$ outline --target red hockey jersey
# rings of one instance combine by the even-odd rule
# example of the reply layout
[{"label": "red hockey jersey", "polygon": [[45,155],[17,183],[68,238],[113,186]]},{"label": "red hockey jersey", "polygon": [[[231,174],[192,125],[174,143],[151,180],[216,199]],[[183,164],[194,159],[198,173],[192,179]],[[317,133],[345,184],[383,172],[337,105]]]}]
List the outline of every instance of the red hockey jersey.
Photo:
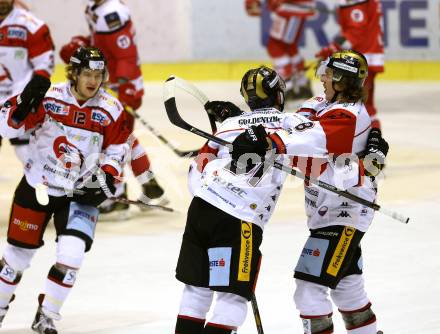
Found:
[{"label": "red hockey jersey", "polygon": [[101,50],[104,54],[107,60],[110,77],[110,84],[117,85],[117,78],[125,78],[134,84],[137,91],[143,90],[143,83],[137,49],[135,35],[135,30],[131,20],[129,8],[120,0],[106,0],[97,6],[94,1],[89,1],[86,11],[86,15],[91,33],[91,44]]},{"label": "red hockey jersey", "polygon": [[7,99],[20,93],[31,78],[34,73],[48,77],[52,74],[54,67],[54,47],[47,24],[37,18],[31,13],[23,9],[15,7],[10,13],[0,24],[0,104],[3,104]]},{"label": "red hockey jersey", "polygon": [[[122,167],[128,154],[129,146],[127,142],[131,132],[126,123],[125,113],[119,101],[101,88],[94,97],[79,105],[77,101],[71,92],[69,83],[63,83],[51,87],[36,112],[29,114],[23,122],[15,124],[11,118],[13,112],[16,105],[16,97],[10,99],[11,103],[10,107],[2,107],[0,115],[0,135],[7,138],[14,138],[28,133],[32,133],[29,146],[29,154],[24,171],[27,182],[34,187],[40,182],[49,186],[48,193],[54,196],[62,196],[65,192],[59,188],[74,189],[82,179],[91,175],[95,168],[99,166],[105,171],[117,176],[122,172]],[[81,158],[79,163],[71,164],[74,156]]]},{"label": "red hockey jersey", "polygon": [[351,44],[351,48],[362,53],[366,56],[369,66],[369,71],[380,72],[384,72],[384,54],[383,33],[381,25],[382,13],[380,0],[341,0],[338,9],[339,22],[342,36]]}]

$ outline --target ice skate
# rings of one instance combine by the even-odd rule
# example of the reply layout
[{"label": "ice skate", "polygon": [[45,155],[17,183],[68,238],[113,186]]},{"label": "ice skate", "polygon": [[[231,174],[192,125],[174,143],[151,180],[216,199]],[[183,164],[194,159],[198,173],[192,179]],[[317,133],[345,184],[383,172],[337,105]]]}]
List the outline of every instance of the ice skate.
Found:
[{"label": "ice skate", "polygon": [[[112,200],[107,200],[99,206],[99,221],[121,221],[129,219],[131,216],[129,209],[129,204],[111,201]],[[122,194],[119,197],[127,199],[127,188],[124,184],[124,189]]]},{"label": "ice skate", "polygon": [[[146,183],[142,185],[142,194],[139,199],[141,201],[147,204],[154,205],[165,205],[169,203],[169,199],[165,196],[163,188],[158,184],[156,179],[152,178]],[[141,211],[149,211],[152,209],[147,206],[141,207]]]},{"label": "ice skate", "polygon": [[58,320],[61,318],[59,315],[52,312],[44,311],[42,307],[40,306],[39,306],[32,325],[31,327],[36,333],[45,334],[57,334],[58,332],[54,324],[54,320]]}]

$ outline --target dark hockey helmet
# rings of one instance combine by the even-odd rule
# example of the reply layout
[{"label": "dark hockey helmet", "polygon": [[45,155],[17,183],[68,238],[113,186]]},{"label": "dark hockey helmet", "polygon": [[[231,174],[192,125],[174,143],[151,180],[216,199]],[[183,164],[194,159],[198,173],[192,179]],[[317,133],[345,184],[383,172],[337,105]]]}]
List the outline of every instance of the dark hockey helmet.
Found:
[{"label": "dark hockey helmet", "polygon": [[72,70],[78,73],[85,68],[92,70],[101,70],[103,73],[103,78],[105,82],[108,78],[107,62],[103,54],[100,49],[93,47],[86,47],[80,46],[74,53],[70,58],[69,66],[71,66]]},{"label": "dark hockey helmet", "polygon": [[279,106],[280,110],[283,111],[284,105],[285,83],[283,79],[279,76],[275,70],[265,66],[261,66],[257,68],[247,71],[243,77],[241,83],[240,93],[244,98],[251,110],[269,107]]},{"label": "dark hockey helmet", "polygon": [[332,78],[333,82],[344,82],[346,86],[351,85],[359,88],[363,86],[368,75],[368,64],[364,55],[354,50],[343,50],[334,53],[327,59],[321,63],[317,71],[318,77],[325,72],[325,68],[331,68],[333,72]]}]

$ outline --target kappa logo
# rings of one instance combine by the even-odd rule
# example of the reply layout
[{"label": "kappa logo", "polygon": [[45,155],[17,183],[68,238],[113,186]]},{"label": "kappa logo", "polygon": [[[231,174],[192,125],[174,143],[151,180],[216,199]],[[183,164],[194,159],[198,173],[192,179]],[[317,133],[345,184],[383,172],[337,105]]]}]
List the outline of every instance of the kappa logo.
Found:
[{"label": "kappa logo", "polygon": [[348,218],[352,217],[351,216],[347,211],[341,211],[338,215],[337,217]]}]

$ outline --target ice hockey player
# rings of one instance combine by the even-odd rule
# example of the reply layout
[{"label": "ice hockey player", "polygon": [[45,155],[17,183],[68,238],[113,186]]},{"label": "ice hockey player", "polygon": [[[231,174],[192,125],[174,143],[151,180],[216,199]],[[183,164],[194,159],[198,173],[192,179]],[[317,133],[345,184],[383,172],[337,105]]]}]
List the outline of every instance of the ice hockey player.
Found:
[{"label": "ice hockey player", "polygon": [[[263,127],[252,127],[253,137],[247,131],[234,140],[234,151],[239,150],[238,154],[260,151],[274,147],[278,152],[290,154],[293,149],[302,144],[297,133],[310,133],[305,138],[322,144],[322,149],[333,155],[331,160],[324,161],[304,154],[295,163],[302,158],[307,158],[300,168],[308,175],[317,177],[321,180],[335,185],[369,201],[375,201],[377,189],[372,180],[364,175],[362,161],[357,159],[357,155],[363,152],[379,154],[383,157],[388,153],[388,145],[377,130],[373,130],[367,146],[368,135],[371,127],[371,121],[363,103],[365,96],[363,85],[368,75],[368,67],[365,56],[349,49],[334,53],[322,63],[318,71],[325,95],[315,97],[304,104],[301,113],[309,112],[310,122],[301,124],[287,131],[278,131],[269,136]],[[365,291],[362,273],[362,263],[360,241],[370,225],[374,215],[373,210],[358,203],[338,196],[312,184],[305,182],[305,200],[310,234],[295,269],[296,287],[294,299],[304,327],[304,333],[317,334],[326,334],[333,333],[332,306],[328,293],[342,315],[348,334],[377,334],[376,316],[371,308],[371,303]],[[381,168],[384,161],[379,159],[375,166]],[[371,171],[376,174],[378,169],[374,167]]]},{"label": "ice hockey player", "polygon": [[335,52],[344,49],[352,49],[364,54],[368,62],[368,77],[365,83],[368,95],[365,105],[372,121],[372,128],[376,128],[380,129],[380,122],[377,116],[377,110],[374,102],[375,86],[375,79],[378,73],[384,72],[384,54],[383,33],[381,23],[382,17],[381,0],[340,0],[337,8],[338,20],[340,27],[340,32],[330,45],[326,46],[315,55],[319,58],[325,59]]},{"label": "ice hockey player", "polygon": [[[136,42],[135,30],[128,6],[119,0],[89,0],[86,10],[86,17],[90,30],[90,36],[76,36],[60,50],[60,57],[67,63],[73,51],[82,45],[91,45],[101,49],[108,61],[109,75],[109,87],[118,97],[127,113],[133,127],[135,114],[142,104],[142,98],[144,94],[143,81]],[[142,188],[141,200],[148,204],[161,205],[166,205],[169,201],[164,194],[163,188],[159,185],[151,168],[148,156],[138,139],[134,138],[131,153],[130,166],[133,173]],[[110,220],[121,220],[129,217],[128,204],[110,202],[104,204],[101,208],[101,219]],[[117,195],[127,196],[126,183],[117,183]],[[145,205],[142,210],[149,210]]]},{"label": "ice hockey player", "polygon": [[[269,38],[266,47],[275,69],[278,73],[286,82],[286,100],[307,99],[313,96],[310,85],[310,80],[306,77],[304,69],[304,59],[299,52],[298,44],[302,34],[303,34],[305,21],[314,14],[315,6],[315,0],[268,0],[265,5],[269,8],[271,22],[269,30]],[[245,5],[248,15],[253,16],[260,16],[262,13],[262,0],[245,0]]]},{"label": "ice hockey player", "polygon": [[[24,170],[24,175],[15,191],[10,215],[6,246],[0,264],[0,323],[4,318],[24,271],[28,268],[35,253],[44,244],[43,236],[49,220],[53,217],[57,238],[56,260],[48,273],[43,294],[39,298],[39,304],[32,329],[41,334],[57,334],[54,321],[61,319],[60,310],[73,286],[86,252],[90,250],[93,242],[99,213],[97,206],[115,193],[114,180],[122,171],[123,160],[129,150],[128,140],[130,133],[121,103],[101,88],[108,76],[105,58],[99,48],[81,47],[74,53],[67,68],[67,82],[50,87],[50,82],[46,77],[35,75],[26,86],[21,94],[8,100],[0,111],[0,133],[5,137],[11,138],[19,136],[29,130],[33,130],[29,145],[30,151]],[[73,188],[80,188],[82,194],[72,194]]]},{"label": "ice hockey player", "polygon": [[[54,47],[48,26],[32,13],[24,9],[20,2],[12,0],[0,0],[0,32],[2,36],[0,46],[0,106],[11,97],[20,93],[33,75],[38,75],[50,78],[54,68]],[[11,139],[10,142],[14,147],[17,156],[22,163],[26,160],[29,141],[29,133],[19,137]]]}]

